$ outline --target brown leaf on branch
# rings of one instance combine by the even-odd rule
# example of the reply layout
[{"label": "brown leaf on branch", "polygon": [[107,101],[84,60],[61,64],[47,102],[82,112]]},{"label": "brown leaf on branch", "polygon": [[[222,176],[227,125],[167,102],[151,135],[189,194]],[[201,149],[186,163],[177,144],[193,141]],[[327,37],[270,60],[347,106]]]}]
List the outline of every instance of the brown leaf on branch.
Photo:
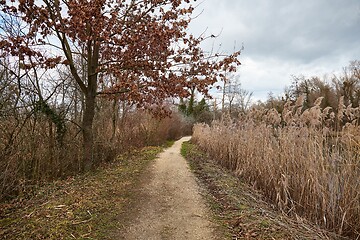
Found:
[{"label": "brown leaf on branch", "polygon": [[[21,23],[22,31],[14,35],[8,34],[0,34],[0,45],[4,51],[14,56],[20,57],[24,68],[48,69],[63,65],[67,66],[72,78],[84,95],[85,101],[82,130],[84,142],[92,142],[92,126],[95,113],[96,100],[98,96],[110,98],[116,97],[126,100],[133,105],[151,110],[155,115],[161,115],[166,112],[162,105],[167,98],[187,97],[195,90],[204,95],[208,95],[209,87],[219,80],[224,80],[220,73],[235,71],[239,63],[238,58],[240,51],[227,56],[215,53],[207,54],[200,46],[201,42],[207,38],[203,36],[195,37],[186,33],[188,28],[194,8],[190,0],[134,0],[130,1],[120,0],[37,0],[18,0],[13,3],[6,1],[0,1],[0,8],[4,17],[15,18]],[[90,152],[91,146],[84,143],[85,153]]]}]

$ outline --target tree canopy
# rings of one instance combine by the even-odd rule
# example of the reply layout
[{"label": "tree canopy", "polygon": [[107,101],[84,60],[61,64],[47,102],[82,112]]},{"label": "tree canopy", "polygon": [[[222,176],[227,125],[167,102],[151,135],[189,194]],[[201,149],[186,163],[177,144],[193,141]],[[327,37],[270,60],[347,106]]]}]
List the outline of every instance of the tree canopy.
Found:
[{"label": "tree canopy", "polygon": [[[16,34],[12,32],[3,32],[0,45],[4,51],[22,59],[24,68],[29,68],[35,65],[40,65],[46,68],[50,68],[60,64],[67,65],[70,69],[73,77],[83,92],[89,92],[93,88],[97,89],[97,94],[127,93],[123,96],[141,106],[161,103],[166,97],[189,96],[188,88],[194,85],[199,92],[207,94],[207,87],[217,80],[217,70],[226,69],[235,70],[232,63],[238,64],[236,58],[239,52],[218,60],[222,57],[207,55],[198,45],[206,37],[202,36],[196,38],[185,33],[191,18],[191,14],[194,9],[188,0],[184,1],[176,0],[134,0],[130,1],[108,0],[94,0],[90,1],[82,0],[58,1],[46,0],[42,1],[22,0],[20,1],[1,1],[4,22],[10,21],[12,17],[21,18],[23,26],[22,30]],[[75,61],[80,56],[87,64],[87,81],[84,81],[83,74]],[[90,84],[95,81],[104,82],[106,87],[100,91],[95,84]]]},{"label": "tree canopy", "polygon": [[150,109],[156,116],[168,113],[162,105],[168,97],[188,97],[195,89],[206,96],[212,84],[223,78],[222,72],[233,72],[240,63],[237,58],[241,51],[226,55],[206,52],[200,48],[200,43],[209,37],[203,35],[196,37],[187,33],[193,10],[193,1],[185,0],[45,0],[38,1],[30,0],[0,0],[1,15],[0,30],[1,56],[8,56],[19,64],[23,72],[29,69],[51,69],[57,67],[67,68],[71,74],[71,78],[78,86],[85,98],[85,108],[83,112],[82,126],[85,161],[91,159],[93,136],[92,126],[96,110],[96,100],[99,95],[110,98],[124,99],[138,107]]}]

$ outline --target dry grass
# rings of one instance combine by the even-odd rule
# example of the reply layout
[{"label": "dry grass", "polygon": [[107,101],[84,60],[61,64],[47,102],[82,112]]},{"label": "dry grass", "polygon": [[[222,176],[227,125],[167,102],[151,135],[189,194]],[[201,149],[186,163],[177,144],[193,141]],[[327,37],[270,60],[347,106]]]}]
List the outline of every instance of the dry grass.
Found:
[{"label": "dry grass", "polygon": [[8,203],[0,203],[0,239],[19,240],[40,239],[114,239],[113,235],[122,230],[124,226],[124,220],[118,216],[133,203],[133,190],[139,183],[142,173],[149,165],[149,164],[162,149],[161,147],[146,147],[146,148],[118,157],[116,161],[102,167],[95,172],[49,183],[37,189],[35,196],[29,199],[22,199],[20,198]]},{"label": "dry grass", "polygon": [[303,217],[320,226],[340,234],[354,238],[360,237],[360,184],[359,180],[360,174],[359,156],[360,152],[360,129],[357,123],[359,110],[344,106],[340,100],[338,113],[332,113],[330,108],[320,109],[321,99],[317,100],[314,106],[308,110],[302,111],[303,99],[299,99],[296,103],[287,103],[281,115],[275,110],[254,109],[247,115],[235,122],[231,120],[213,123],[212,126],[202,125],[195,125],[193,138],[199,146],[217,159],[220,164],[233,171],[258,189],[282,211],[290,215]]},{"label": "dry grass", "polygon": [[[23,115],[19,114],[13,117],[0,116],[0,201],[9,200],[20,197],[29,199],[38,186],[46,182],[65,178],[81,172],[82,166],[82,137],[80,124],[74,120],[65,122],[66,131],[60,144],[57,139],[57,133],[55,125],[47,117],[40,114],[33,114]],[[180,137],[182,122],[180,116],[174,114],[173,118],[157,119],[153,118],[150,114],[144,111],[130,110],[122,116],[118,116],[114,125],[113,118],[113,112],[111,106],[108,102],[104,101],[97,113],[94,124],[95,141],[94,148],[95,167],[112,160],[118,155],[144,146],[159,145],[167,140]]]},{"label": "dry grass", "polygon": [[322,230],[302,218],[293,219],[282,214],[275,210],[272,204],[265,202],[262,195],[252,187],[242,181],[232,172],[218,165],[215,160],[202,151],[195,145],[189,142],[184,142],[182,148],[182,152],[188,161],[194,173],[200,181],[204,194],[218,224],[223,227],[218,230],[222,239],[314,239],[344,239],[335,234]]}]

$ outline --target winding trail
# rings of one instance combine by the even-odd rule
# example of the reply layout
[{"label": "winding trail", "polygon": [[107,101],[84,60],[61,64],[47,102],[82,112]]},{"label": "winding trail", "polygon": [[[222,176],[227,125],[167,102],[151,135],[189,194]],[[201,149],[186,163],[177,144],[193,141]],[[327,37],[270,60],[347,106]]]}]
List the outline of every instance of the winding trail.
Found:
[{"label": "winding trail", "polygon": [[190,140],[190,137],[185,137],[175,142],[173,146],[161,153],[144,178],[145,182],[139,193],[138,201],[135,207],[135,217],[129,224],[129,226],[125,226],[126,231],[122,234],[124,239],[151,240],[164,239],[180,240],[184,239],[189,240],[197,240],[204,239],[208,240],[215,239],[214,233],[214,225],[210,222],[204,201],[199,193],[199,189],[194,176],[191,172],[185,159],[181,156],[180,152],[181,144],[185,141]]}]

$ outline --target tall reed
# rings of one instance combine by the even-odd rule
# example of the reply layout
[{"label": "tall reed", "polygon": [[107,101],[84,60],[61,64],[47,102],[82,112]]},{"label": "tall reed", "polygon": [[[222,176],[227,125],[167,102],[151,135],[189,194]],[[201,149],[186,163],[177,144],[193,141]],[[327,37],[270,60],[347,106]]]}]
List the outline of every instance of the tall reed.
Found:
[{"label": "tall reed", "polygon": [[341,98],[337,113],[333,112],[331,108],[320,109],[321,97],[317,100],[312,108],[303,111],[303,97],[293,103],[287,102],[281,115],[274,109],[253,109],[246,115],[235,121],[230,119],[219,122],[213,122],[211,126],[200,124],[194,127],[193,139],[198,145],[212,156],[222,165],[228,168],[263,192],[264,196],[277,205],[279,209],[287,214],[300,216],[330,230],[347,236],[360,237],[360,128],[357,122],[359,115],[359,109],[344,106]]}]

